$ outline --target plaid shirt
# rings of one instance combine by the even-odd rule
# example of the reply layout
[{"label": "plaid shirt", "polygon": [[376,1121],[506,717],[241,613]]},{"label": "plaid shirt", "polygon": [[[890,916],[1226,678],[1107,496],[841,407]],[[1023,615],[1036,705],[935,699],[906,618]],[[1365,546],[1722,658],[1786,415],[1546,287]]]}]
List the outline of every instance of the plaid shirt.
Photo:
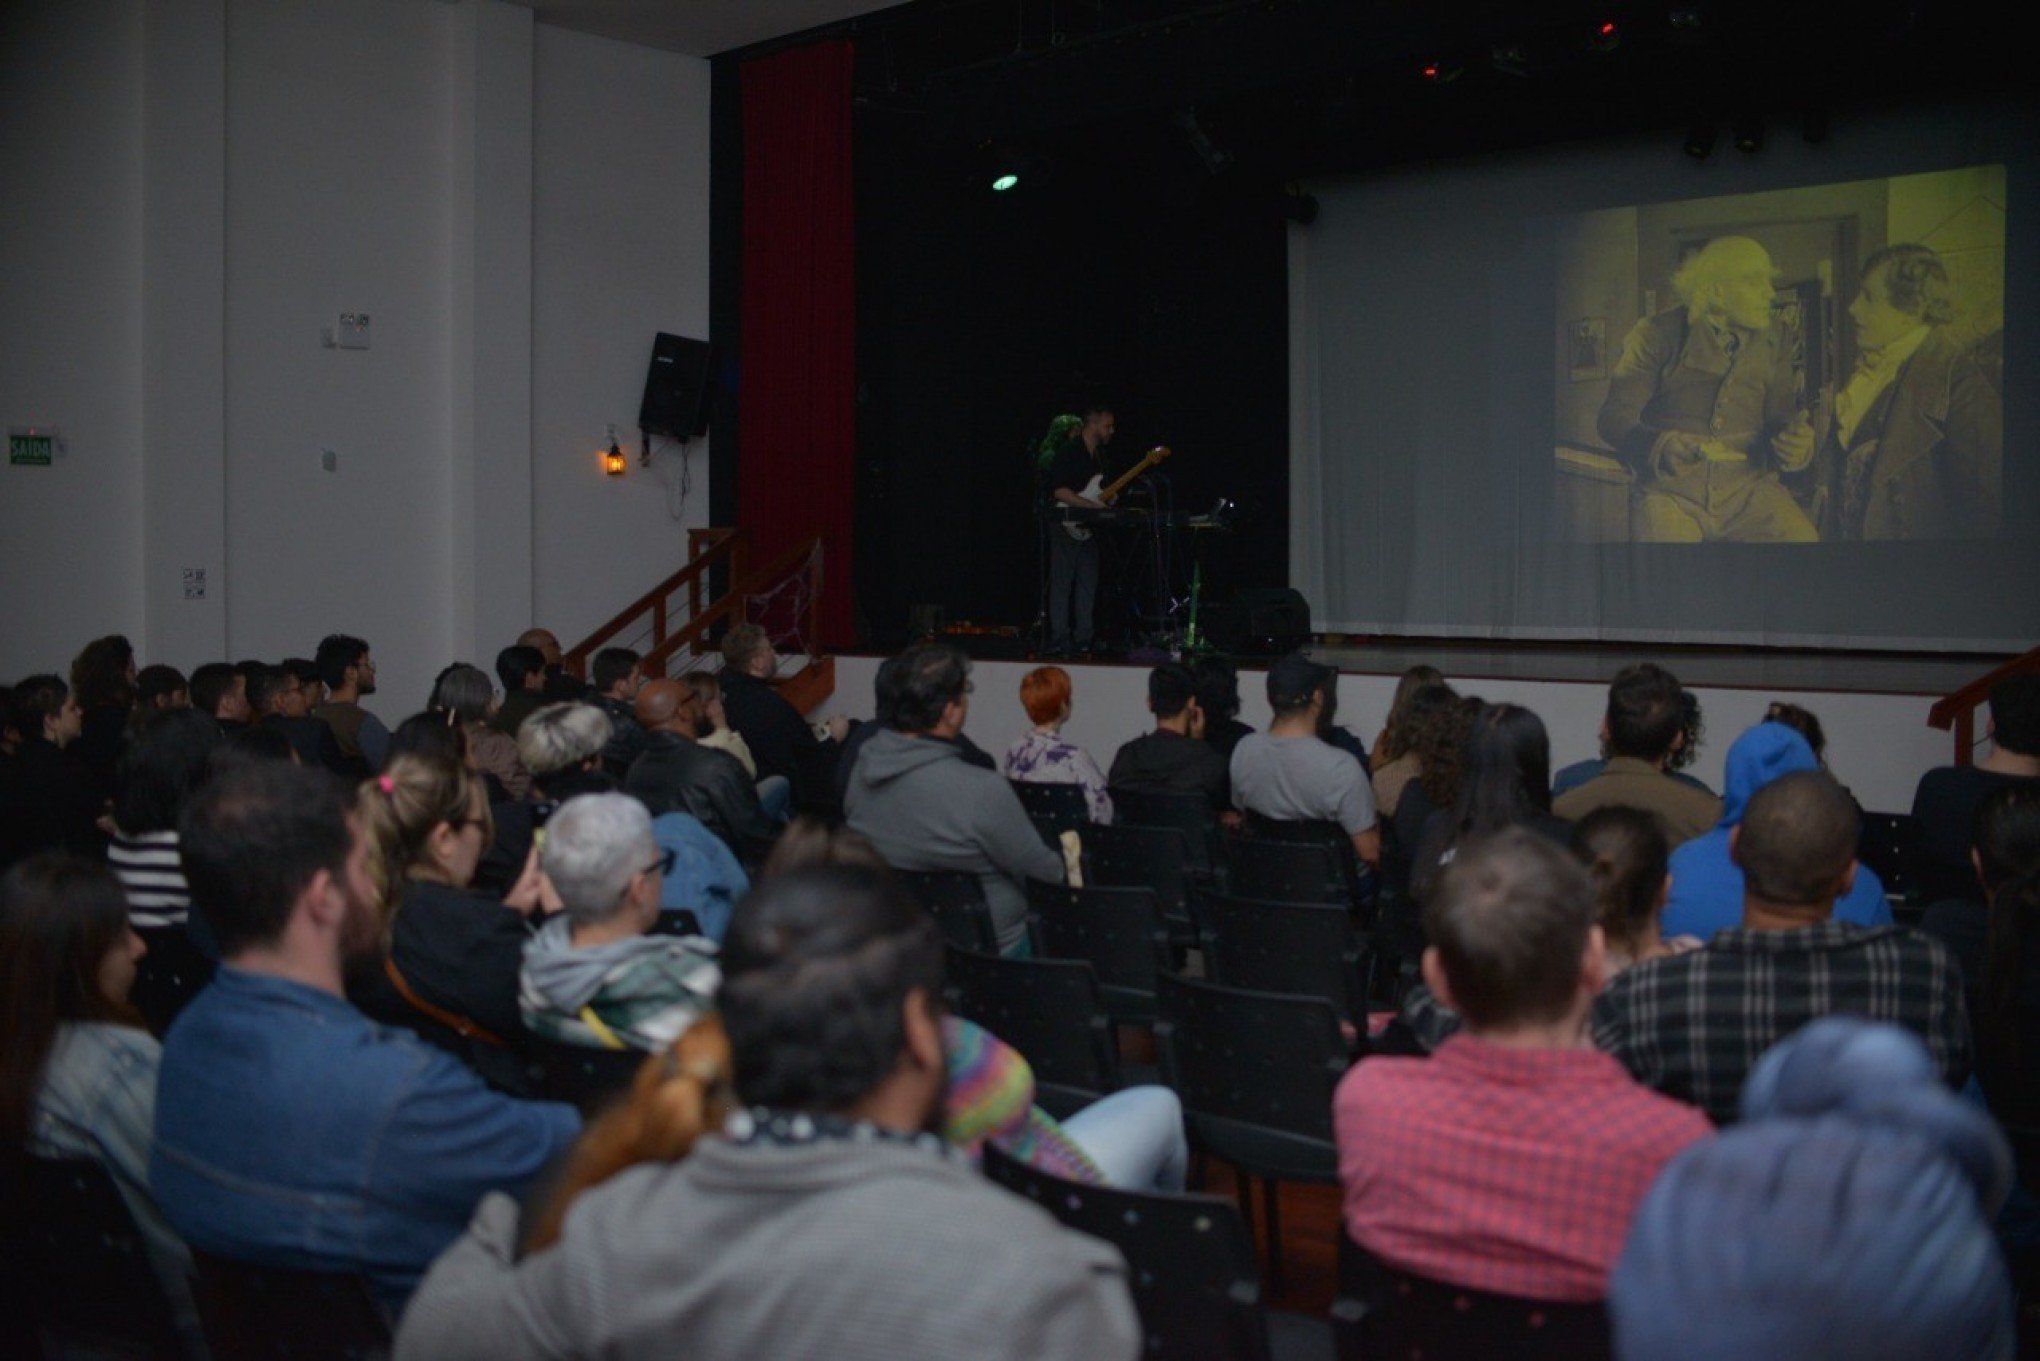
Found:
[{"label": "plaid shirt", "polygon": [[1639,1087],[1607,1056],[1585,1047],[1567,1050],[1503,1048],[1462,1033],[1445,1041],[1430,1059],[1375,1057],[1361,1062],[1341,1082],[1333,1103],[1347,1231],[1391,1268],[1465,1288],[1556,1302],[1600,1301],[1637,1207],[1664,1163],[1712,1128],[1698,1112]]},{"label": "plaid shirt", "polygon": [[1867,929],[1829,920],[1805,928],[1777,931],[1724,930],[1704,949],[1640,963],[1617,975],[1598,999],[1591,1018],[1594,1040],[1648,1087],[1698,1106],[1722,1125],[1737,1119],[1737,1100],[1747,1075],[1767,1048],[1814,1019],[1839,1012],[1902,1024],[1922,1037],[1949,1085],[1960,1086],[1972,1066],[1971,1038],[1958,966],[1940,942],[1896,925]]}]

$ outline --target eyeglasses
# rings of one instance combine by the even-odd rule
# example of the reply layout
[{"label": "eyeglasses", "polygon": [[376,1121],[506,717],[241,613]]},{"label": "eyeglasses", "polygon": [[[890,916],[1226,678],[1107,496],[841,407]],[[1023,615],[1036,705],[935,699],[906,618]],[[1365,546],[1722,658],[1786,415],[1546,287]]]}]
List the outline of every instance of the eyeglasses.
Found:
[{"label": "eyeglasses", "polygon": [[666,848],[662,853],[659,859],[644,869],[642,873],[649,874],[656,871],[662,875],[669,875],[672,871],[677,859],[677,851],[672,848]]}]

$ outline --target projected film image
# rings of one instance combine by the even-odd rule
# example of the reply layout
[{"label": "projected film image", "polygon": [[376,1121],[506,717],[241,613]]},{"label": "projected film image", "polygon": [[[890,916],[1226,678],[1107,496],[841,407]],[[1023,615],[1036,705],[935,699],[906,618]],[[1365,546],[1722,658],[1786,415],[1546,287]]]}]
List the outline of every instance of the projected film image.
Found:
[{"label": "projected film image", "polygon": [[1927,174],[1598,211],[1566,218],[1558,230],[1555,390],[1558,534],[1574,542],[1753,542],[1968,540],[1994,538],[2002,527],[2003,351],[2006,203],[2004,166],[1980,166]]}]

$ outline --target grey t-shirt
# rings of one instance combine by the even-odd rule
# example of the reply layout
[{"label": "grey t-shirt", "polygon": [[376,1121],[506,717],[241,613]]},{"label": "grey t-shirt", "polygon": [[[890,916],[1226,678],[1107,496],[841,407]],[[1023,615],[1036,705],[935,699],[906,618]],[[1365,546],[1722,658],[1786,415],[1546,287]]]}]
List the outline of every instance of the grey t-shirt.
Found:
[{"label": "grey t-shirt", "polygon": [[1335,821],[1350,836],[1376,825],[1376,810],[1372,791],[1358,760],[1313,736],[1279,737],[1255,732],[1241,739],[1231,757],[1230,772],[1233,802],[1237,808],[1281,821]]}]

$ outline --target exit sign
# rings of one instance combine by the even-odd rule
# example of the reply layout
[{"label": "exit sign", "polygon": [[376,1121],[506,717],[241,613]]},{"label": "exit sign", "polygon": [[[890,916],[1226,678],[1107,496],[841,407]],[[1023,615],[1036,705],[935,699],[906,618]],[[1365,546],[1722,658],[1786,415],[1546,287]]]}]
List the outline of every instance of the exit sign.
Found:
[{"label": "exit sign", "polygon": [[43,430],[14,428],[8,434],[9,464],[20,466],[51,466],[55,445],[55,433]]}]

